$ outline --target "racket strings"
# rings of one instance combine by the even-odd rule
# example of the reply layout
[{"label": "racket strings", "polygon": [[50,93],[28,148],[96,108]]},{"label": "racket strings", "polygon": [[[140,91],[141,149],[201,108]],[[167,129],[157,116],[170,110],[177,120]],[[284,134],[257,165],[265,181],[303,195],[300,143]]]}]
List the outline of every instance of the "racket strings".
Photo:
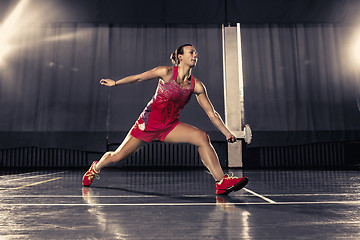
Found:
[{"label": "racket strings", "polygon": [[250,144],[252,141],[252,131],[249,124],[246,124],[244,127],[244,139],[247,144]]}]

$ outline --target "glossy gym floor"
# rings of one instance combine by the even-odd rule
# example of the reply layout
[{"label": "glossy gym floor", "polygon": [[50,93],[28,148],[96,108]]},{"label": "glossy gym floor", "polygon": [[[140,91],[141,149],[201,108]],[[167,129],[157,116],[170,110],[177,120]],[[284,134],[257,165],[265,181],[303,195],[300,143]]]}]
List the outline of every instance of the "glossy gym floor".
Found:
[{"label": "glossy gym floor", "polygon": [[80,184],[84,171],[2,171],[0,178],[0,239],[185,239],[325,239],[360,239],[360,176],[358,171],[262,170],[242,170],[236,169],[228,170],[239,176],[249,176],[250,182],[245,188],[226,197],[216,196],[214,180],[204,169],[171,171],[160,170],[154,171],[110,169],[104,169],[91,187],[85,188]]}]

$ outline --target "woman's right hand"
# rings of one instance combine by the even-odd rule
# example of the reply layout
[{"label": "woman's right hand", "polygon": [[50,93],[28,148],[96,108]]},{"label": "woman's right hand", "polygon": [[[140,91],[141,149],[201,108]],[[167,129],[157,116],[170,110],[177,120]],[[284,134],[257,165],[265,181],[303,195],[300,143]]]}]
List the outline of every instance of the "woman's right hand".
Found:
[{"label": "woman's right hand", "polygon": [[101,85],[110,86],[114,86],[116,85],[116,81],[111,79],[101,79],[100,83]]}]

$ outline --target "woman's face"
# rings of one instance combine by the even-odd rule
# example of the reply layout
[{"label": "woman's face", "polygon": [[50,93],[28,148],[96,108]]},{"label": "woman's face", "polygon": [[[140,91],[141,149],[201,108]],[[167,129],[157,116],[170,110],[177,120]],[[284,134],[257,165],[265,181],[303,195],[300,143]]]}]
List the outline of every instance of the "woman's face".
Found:
[{"label": "woman's face", "polygon": [[181,64],[187,65],[191,67],[197,66],[196,65],[198,58],[198,54],[196,50],[193,46],[186,46],[184,47],[183,48],[183,54],[179,54],[178,56]]}]

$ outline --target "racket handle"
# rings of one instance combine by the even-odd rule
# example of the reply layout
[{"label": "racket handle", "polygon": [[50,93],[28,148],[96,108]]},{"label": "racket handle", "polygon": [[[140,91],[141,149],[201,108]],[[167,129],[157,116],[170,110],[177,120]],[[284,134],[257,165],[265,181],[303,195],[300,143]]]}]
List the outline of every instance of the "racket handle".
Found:
[{"label": "racket handle", "polygon": [[251,142],[251,140],[247,142],[246,142],[244,138],[236,138],[236,140],[234,141],[230,140],[232,139],[227,140],[227,142],[232,143],[234,143],[240,140],[243,140],[248,144],[252,143]]},{"label": "racket handle", "polygon": [[235,142],[239,140],[242,140],[244,138],[236,138],[236,140],[235,141],[231,141],[233,140],[231,139],[226,140],[230,143],[234,143]]}]

